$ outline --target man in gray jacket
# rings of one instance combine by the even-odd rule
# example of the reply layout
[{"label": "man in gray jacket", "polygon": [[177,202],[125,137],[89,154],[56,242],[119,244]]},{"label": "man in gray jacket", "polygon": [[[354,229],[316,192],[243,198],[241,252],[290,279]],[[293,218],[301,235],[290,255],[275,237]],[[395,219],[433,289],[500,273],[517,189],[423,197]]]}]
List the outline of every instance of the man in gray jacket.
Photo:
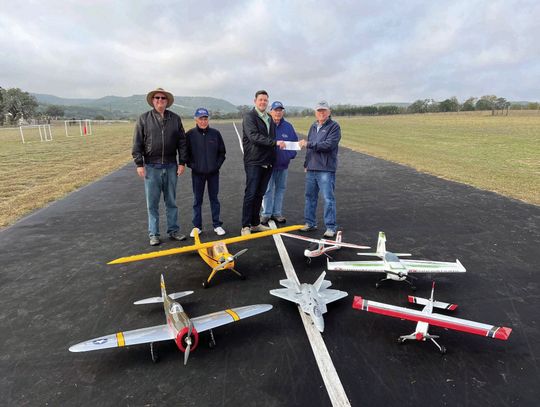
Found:
[{"label": "man in gray jacket", "polygon": [[309,129],[308,140],[301,140],[299,143],[301,147],[306,147],[306,157],[304,165],[306,172],[305,201],[305,208],[304,212],[305,226],[300,231],[307,232],[317,229],[316,213],[319,190],[321,191],[324,199],[324,221],[326,229],[323,237],[330,238],[335,237],[337,227],[336,218],[335,185],[335,175],[337,168],[338,145],[341,137],[341,132],[339,124],[331,119],[331,112],[327,101],[321,101],[314,107],[316,120]]},{"label": "man in gray jacket", "polygon": [[151,246],[160,245],[159,218],[159,203],[162,192],[166,209],[167,225],[167,233],[171,240],[184,240],[185,236],[179,233],[178,216],[178,209],[176,203],[176,195],[177,177],[184,173],[187,156],[186,138],[181,118],[176,114],[166,109],[174,103],[174,96],[160,87],[147,94],[147,102],[153,109],[140,115],[135,127],[132,153],[137,169],[137,174],[144,179],[146,200],[148,216],[148,230]]}]

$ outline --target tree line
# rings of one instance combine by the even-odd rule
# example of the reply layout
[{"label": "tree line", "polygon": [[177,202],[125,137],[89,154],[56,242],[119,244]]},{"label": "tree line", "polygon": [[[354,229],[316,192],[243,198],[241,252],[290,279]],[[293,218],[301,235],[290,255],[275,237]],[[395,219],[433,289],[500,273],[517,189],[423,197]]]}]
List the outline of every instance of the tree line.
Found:
[{"label": "tree line", "polygon": [[45,120],[64,116],[64,111],[62,107],[53,105],[49,105],[45,107],[40,106],[38,102],[34,96],[18,88],[5,89],[0,86],[0,125],[16,125],[27,121],[31,119]]}]

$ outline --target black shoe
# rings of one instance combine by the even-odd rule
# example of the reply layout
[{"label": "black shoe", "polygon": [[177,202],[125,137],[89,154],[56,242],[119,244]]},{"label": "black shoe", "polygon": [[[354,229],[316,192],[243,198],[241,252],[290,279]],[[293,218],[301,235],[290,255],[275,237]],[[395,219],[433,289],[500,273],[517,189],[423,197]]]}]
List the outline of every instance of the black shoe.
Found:
[{"label": "black shoe", "polygon": [[260,219],[260,223],[267,225],[268,223],[271,218],[267,216],[261,216]]},{"label": "black shoe", "polygon": [[271,219],[272,219],[277,223],[286,223],[286,218],[284,216],[278,215],[280,216],[272,216]]},{"label": "black shoe", "polygon": [[182,241],[186,239],[186,236],[177,232],[173,232],[169,234],[169,237],[171,240]]}]

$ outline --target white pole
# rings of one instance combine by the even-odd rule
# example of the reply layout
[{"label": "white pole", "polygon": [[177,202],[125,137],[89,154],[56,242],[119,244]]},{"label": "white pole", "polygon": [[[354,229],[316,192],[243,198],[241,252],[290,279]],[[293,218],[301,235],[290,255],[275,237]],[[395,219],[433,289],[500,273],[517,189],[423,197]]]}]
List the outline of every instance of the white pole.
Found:
[{"label": "white pole", "polygon": [[[37,125],[40,137],[40,141],[42,142],[44,141],[43,139],[42,130],[42,126],[38,124],[39,125]],[[46,142],[46,139],[45,140]]]},{"label": "white pole", "polygon": [[23,132],[22,126],[20,126],[20,133],[23,145],[25,142]]},{"label": "white pole", "polygon": [[82,124],[82,120],[79,120],[80,136],[83,136]]},{"label": "white pole", "polygon": [[66,137],[70,137],[68,135],[68,132],[67,121],[64,121],[65,127],[65,131]]}]

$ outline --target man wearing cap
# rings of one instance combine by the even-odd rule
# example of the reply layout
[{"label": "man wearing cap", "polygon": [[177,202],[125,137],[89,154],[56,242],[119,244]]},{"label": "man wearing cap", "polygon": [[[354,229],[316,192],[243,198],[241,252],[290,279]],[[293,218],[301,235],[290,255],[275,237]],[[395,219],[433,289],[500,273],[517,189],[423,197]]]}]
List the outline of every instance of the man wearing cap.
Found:
[{"label": "man wearing cap", "polygon": [[194,238],[194,231],[196,227],[199,234],[202,232],[202,207],[205,185],[207,185],[211,209],[213,227],[216,234],[220,236],[226,233],[222,227],[222,223],[220,219],[220,203],[218,199],[219,185],[219,171],[225,159],[226,151],[222,136],[218,130],[209,127],[209,111],[205,108],[198,108],[194,115],[196,126],[186,133],[187,145],[187,165],[191,168],[193,193],[194,194],[193,213],[193,229],[190,236]]},{"label": "man wearing cap", "polygon": [[[261,223],[265,224],[271,219],[278,223],[285,223],[286,219],[283,215],[282,211],[283,199],[287,184],[288,168],[290,160],[296,157],[297,151],[281,149],[276,146],[276,160],[273,166],[272,174],[267,187],[263,200],[263,207],[261,217]],[[276,131],[276,140],[279,141],[297,142],[298,138],[292,125],[283,118],[285,108],[281,102],[276,101],[271,104],[270,114],[275,125]]]},{"label": "man wearing cap", "polygon": [[302,139],[299,143],[301,147],[306,147],[306,155],[304,166],[306,173],[305,200],[305,208],[304,212],[305,226],[300,231],[307,232],[317,229],[316,213],[319,190],[321,191],[324,199],[324,221],[326,229],[323,237],[330,238],[335,237],[337,227],[336,220],[335,185],[335,175],[337,168],[338,145],[341,137],[341,132],[339,124],[332,120],[330,107],[326,101],[321,101],[314,107],[316,120],[309,129],[307,141]]},{"label": "man wearing cap", "polygon": [[160,245],[159,216],[159,203],[162,192],[166,209],[167,227],[167,233],[171,240],[184,240],[186,236],[179,234],[178,215],[178,209],[176,203],[176,195],[177,177],[183,174],[187,157],[186,138],[181,118],[176,114],[166,109],[173,104],[174,96],[160,87],[147,94],[147,102],[153,109],[141,115],[137,121],[134,132],[132,153],[137,169],[137,174],[144,179],[146,200],[148,216],[148,230],[151,246]]},{"label": "man wearing cap", "polygon": [[269,227],[260,224],[260,211],[263,197],[272,173],[272,167],[274,163],[276,154],[275,146],[285,147],[284,142],[275,140],[275,125],[266,111],[268,104],[268,93],[264,90],[255,92],[254,108],[243,115],[243,136],[242,140],[244,156],[244,166],[246,174],[246,183],[242,213],[242,225],[241,234],[245,235],[270,229]]}]

